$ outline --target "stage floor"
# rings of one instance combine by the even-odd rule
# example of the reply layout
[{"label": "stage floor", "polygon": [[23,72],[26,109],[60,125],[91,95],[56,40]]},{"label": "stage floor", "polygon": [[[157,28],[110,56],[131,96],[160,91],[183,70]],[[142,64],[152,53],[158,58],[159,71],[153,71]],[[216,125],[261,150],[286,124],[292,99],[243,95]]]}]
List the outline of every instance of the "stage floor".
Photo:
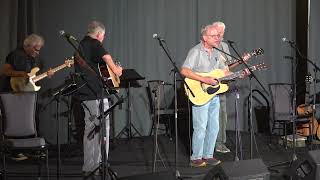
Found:
[{"label": "stage floor", "polygon": [[[153,158],[153,137],[136,137],[131,139],[122,139],[112,140],[109,159],[110,167],[116,173],[119,178],[134,175],[151,173],[153,166],[152,160]],[[214,167],[210,166],[199,168],[193,168],[189,166],[189,139],[188,135],[179,136],[178,151],[178,158],[177,165],[175,165],[175,141],[164,135],[159,135],[159,150],[163,161],[157,161],[156,166],[156,172],[168,171],[174,173],[178,171],[183,179],[190,179],[194,180],[203,178]],[[288,179],[287,177],[294,174],[293,165],[291,167],[287,164],[281,166],[271,167],[282,162],[291,161],[293,152],[292,148],[285,148],[278,144],[278,136],[271,137],[266,135],[256,134],[252,145],[253,149],[252,158],[261,158],[271,174],[270,179],[277,180]],[[69,179],[74,180],[79,179],[83,179],[82,172],[82,148],[80,144],[61,145],[61,175],[60,179]],[[11,180],[20,179],[35,179],[38,170],[34,162],[28,160],[16,162],[9,159],[7,163],[9,173],[7,179]],[[233,131],[227,131],[228,136],[227,145],[232,151],[226,154],[215,153],[216,157],[224,162],[232,162],[235,158],[235,136]],[[250,147],[250,138],[248,133],[241,133],[242,153],[238,157],[245,160],[251,158]],[[51,145],[49,155],[50,179],[56,179],[56,150],[55,145]],[[298,163],[304,159],[307,152],[312,149],[315,150],[320,147],[316,145],[311,146],[295,148],[298,159],[294,164]],[[95,177],[95,179],[100,179],[100,177]],[[24,176],[19,178],[17,175]],[[44,169],[42,173],[45,174]]]}]

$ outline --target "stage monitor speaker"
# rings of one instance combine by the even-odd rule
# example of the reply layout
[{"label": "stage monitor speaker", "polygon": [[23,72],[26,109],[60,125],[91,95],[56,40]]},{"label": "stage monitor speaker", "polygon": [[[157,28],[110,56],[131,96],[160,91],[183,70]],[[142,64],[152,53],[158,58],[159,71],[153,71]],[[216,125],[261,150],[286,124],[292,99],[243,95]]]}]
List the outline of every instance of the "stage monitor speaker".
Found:
[{"label": "stage monitor speaker", "polygon": [[299,165],[294,167],[295,170],[294,175],[295,173],[294,179],[305,180],[316,180],[320,179],[320,150],[312,150],[314,151],[309,151],[306,157],[303,161],[299,163]]},{"label": "stage monitor speaker", "polygon": [[176,178],[174,172],[169,171],[165,171],[163,172],[159,172],[144,174],[142,174],[131,176],[119,178],[119,180],[176,180]]},{"label": "stage monitor speaker", "polygon": [[213,180],[217,179],[224,180],[269,180],[270,178],[270,174],[267,168],[261,159],[251,159],[249,160],[243,160],[239,161],[225,162],[221,163],[220,167],[215,167],[205,176],[203,180]]}]

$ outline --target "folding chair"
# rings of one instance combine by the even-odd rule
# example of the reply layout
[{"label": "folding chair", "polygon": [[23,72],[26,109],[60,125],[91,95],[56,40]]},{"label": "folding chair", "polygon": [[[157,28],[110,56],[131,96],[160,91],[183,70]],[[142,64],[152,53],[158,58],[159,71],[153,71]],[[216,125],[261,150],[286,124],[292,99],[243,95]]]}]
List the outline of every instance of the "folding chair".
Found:
[{"label": "folding chair", "polygon": [[36,93],[21,93],[17,94],[7,93],[2,93],[0,96],[1,120],[1,135],[2,149],[3,173],[5,180],[7,175],[6,164],[6,156],[15,152],[23,152],[29,153],[34,158],[38,160],[38,180],[41,176],[41,166],[42,168],[41,160],[45,160],[46,166],[47,178],[49,179],[48,151],[46,144],[45,139],[38,136],[36,129],[35,115],[36,113],[36,105],[37,97]]},{"label": "folding chair", "polygon": [[169,108],[169,106],[165,94],[165,86],[167,85],[164,81],[158,80],[151,80],[153,81],[148,81],[148,85],[147,90],[148,94],[151,113],[151,118],[153,122],[150,134],[151,135],[155,127],[154,126],[154,122],[158,122],[157,121],[159,117],[159,123],[161,123],[165,125],[165,130],[167,135],[171,136],[170,129],[171,131],[171,122],[170,122],[173,117],[174,113],[174,110]]}]

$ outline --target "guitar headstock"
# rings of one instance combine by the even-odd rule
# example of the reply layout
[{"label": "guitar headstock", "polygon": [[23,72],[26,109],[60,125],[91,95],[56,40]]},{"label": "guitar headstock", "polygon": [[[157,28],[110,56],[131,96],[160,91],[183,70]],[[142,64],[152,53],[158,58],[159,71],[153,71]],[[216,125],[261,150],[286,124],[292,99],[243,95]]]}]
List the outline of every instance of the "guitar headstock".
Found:
[{"label": "guitar headstock", "polygon": [[311,84],[313,80],[313,77],[309,74],[305,76],[305,83],[307,84]]},{"label": "guitar headstock", "polygon": [[74,57],[73,56],[70,58],[65,60],[64,64],[68,67],[71,67],[74,63]]},{"label": "guitar headstock", "polygon": [[267,65],[263,63],[261,63],[250,67],[251,70],[255,71],[256,70],[260,70],[268,68],[267,67]]},{"label": "guitar headstock", "polygon": [[121,63],[119,61],[115,60],[114,62],[116,66],[122,67]]},{"label": "guitar headstock", "polygon": [[250,54],[251,56],[255,56],[262,55],[264,52],[265,51],[261,48],[260,48],[253,50]]},{"label": "guitar headstock", "polygon": [[247,53],[242,57],[244,61],[245,61],[249,60],[252,56],[256,56],[261,55],[265,52],[264,51],[262,48],[259,48],[254,50],[250,53]]}]

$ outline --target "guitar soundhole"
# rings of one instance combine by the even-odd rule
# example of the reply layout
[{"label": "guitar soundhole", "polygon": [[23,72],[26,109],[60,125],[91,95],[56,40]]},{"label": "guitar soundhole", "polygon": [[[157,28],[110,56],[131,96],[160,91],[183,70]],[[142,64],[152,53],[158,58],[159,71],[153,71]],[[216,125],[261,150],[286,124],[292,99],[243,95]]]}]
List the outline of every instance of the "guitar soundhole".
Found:
[{"label": "guitar soundhole", "polygon": [[219,88],[210,87],[209,86],[206,90],[208,94],[213,94],[219,90]]}]

